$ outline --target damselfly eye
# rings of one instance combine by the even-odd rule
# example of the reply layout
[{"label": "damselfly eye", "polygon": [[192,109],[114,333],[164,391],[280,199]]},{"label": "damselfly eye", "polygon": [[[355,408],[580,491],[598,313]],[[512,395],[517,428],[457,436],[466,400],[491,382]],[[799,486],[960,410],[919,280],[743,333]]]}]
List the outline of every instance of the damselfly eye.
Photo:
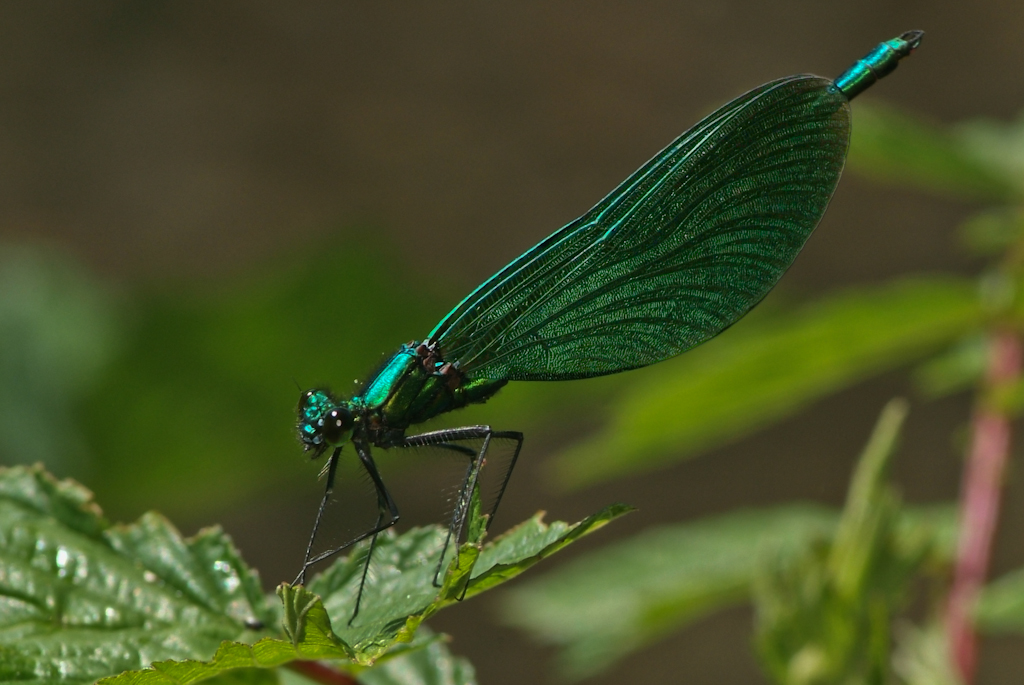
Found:
[{"label": "damselfly eye", "polygon": [[347,436],[353,425],[353,418],[350,411],[344,407],[339,406],[332,409],[322,419],[321,433],[326,442],[330,444],[336,444],[342,442]]},{"label": "damselfly eye", "polygon": [[305,446],[306,451],[313,451],[313,458],[317,458],[330,445],[344,441],[353,424],[352,413],[343,403],[339,403],[326,389],[315,389],[303,393],[299,400],[297,429],[299,438]]}]

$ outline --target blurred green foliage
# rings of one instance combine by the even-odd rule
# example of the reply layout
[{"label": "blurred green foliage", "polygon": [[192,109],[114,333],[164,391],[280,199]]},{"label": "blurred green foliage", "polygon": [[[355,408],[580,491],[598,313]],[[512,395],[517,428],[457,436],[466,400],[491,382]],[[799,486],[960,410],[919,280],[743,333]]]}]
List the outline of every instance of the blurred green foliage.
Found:
[{"label": "blurred green foliage", "polygon": [[93,455],[83,437],[81,422],[73,420],[75,399],[88,392],[115,352],[118,336],[113,303],[97,282],[67,256],[24,246],[0,245],[0,463],[12,464],[42,461],[61,469],[87,464]]},{"label": "blurred green foliage", "polygon": [[903,401],[892,402],[884,411],[854,473],[846,506],[829,542],[809,545],[797,556],[767,567],[755,586],[754,601],[757,611],[757,644],[761,662],[776,682],[792,685],[809,685],[829,683],[885,683],[890,670],[891,620],[909,599],[912,580],[929,558],[935,544],[926,531],[916,531],[908,539],[898,536],[899,501],[887,478],[898,432],[908,407]]},{"label": "blurred green foliage", "polygon": [[338,246],[321,251],[316,262],[295,263],[218,286],[178,287],[135,293],[121,310],[125,334],[120,354],[82,400],[80,417],[97,461],[89,482],[114,511],[132,511],[155,506],[168,513],[211,511],[310,475],[295,467],[300,458],[291,420],[300,389],[332,380],[361,378],[389,350],[380,348],[382,339],[401,343],[431,325],[430,303],[439,296],[427,282],[412,296],[401,278],[382,278],[376,257],[352,241],[340,240]]},{"label": "blurred green foliage", "polygon": [[916,117],[882,105],[870,105],[857,101],[850,150],[847,161],[848,168],[863,175],[889,184],[909,186],[943,195],[975,200],[1002,202],[1019,199],[1024,191],[1024,177],[1009,172],[1004,160],[995,151],[1001,131],[1004,139],[1017,140],[1016,128],[1006,133],[1003,127],[984,124],[951,129],[929,124]]},{"label": "blurred green foliage", "polygon": [[896,623],[895,646],[893,657],[893,671],[902,685],[962,685],[962,681],[953,671],[947,649],[948,637],[941,621],[933,620],[921,627],[907,622]]},{"label": "blurred green foliage", "polygon": [[[886,475],[906,404],[894,403],[884,415],[859,464],[844,512],[807,504],[786,505],[764,510],[743,510],[698,521],[660,526],[586,556],[507,594],[502,607],[507,621],[562,649],[559,663],[564,674],[576,678],[594,674],[624,656],[694,622],[709,612],[752,601],[758,609],[758,643],[764,662],[780,683],[842,682],[838,674],[877,665],[857,650],[876,641],[888,646],[888,618],[904,603],[909,578],[921,569],[950,563],[956,546],[956,516],[953,507],[901,508]],[[887,661],[888,647],[878,658]]]},{"label": "blurred green foliage", "polygon": [[1024,569],[1017,569],[992,582],[976,607],[976,620],[986,630],[1002,633],[1024,633]]},{"label": "blurred green foliage", "polygon": [[649,529],[620,544],[608,546],[566,565],[536,581],[509,591],[503,599],[503,613],[510,624],[528,630],[546,643],[562,646],[559,665],[564,674],[577,678],[597,673],[619,658],[718,609],[749,601],[758,560],[767,554],[791,555],[810,541],[828,535],[835,525],[836,513],[823,507],[793,505],[771,510],[743,510],[709,519]]}]

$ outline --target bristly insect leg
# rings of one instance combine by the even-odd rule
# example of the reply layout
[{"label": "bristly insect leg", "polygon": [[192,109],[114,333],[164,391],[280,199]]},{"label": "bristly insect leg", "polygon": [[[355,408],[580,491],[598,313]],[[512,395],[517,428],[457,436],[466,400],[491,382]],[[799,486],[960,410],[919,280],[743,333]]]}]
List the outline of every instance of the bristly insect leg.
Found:
[{"label": "bristly insect leg", "polygon": [[[469,512],[470,503],[492,439],[497,438],[511,439],[516,441],[516,448],[503,479],[496,500],[489,513],[487,524],[488,529],[492,523],[524,441],[522,433],[513,431],[494,432],[490,426],[479,425],[435,431],[407,437],[400,443],[400,447],[432,446],[455,451],[468,457],[470,461],[465,478],[459,492],[446,537],[434,576],[434,585],[439,586],[445,556],[449,545],[454,537],[456,546],[459,544]],[[480,439],[484,441],[479,451],[455,443],[459,441]]]}]

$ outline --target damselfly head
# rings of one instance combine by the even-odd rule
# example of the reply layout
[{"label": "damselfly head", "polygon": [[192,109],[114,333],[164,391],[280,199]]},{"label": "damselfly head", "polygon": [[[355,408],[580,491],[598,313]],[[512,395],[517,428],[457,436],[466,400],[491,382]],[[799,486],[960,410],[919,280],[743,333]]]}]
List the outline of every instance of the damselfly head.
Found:
[{"label": "damselfly head", "polygon": [[298,435],[306,451],[313,451],[312,458],[316,459],[330,446],[340,444],[348,438],[354,424],[353,415],[345,402],[339,402],[325,389],[316,389],[303,392],[297,410],[298,417],[297,426]]}]

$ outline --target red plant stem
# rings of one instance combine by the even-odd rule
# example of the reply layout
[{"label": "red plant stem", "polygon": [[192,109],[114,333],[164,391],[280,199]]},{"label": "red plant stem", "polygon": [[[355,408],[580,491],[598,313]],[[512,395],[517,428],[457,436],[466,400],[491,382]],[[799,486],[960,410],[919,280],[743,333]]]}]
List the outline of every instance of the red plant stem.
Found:
[{"label": "red plant stem", "polygon": [[977,641],[972,618],[973,607],[987,576],[994,534],[998,520],[1003,478],[1011,440],[1011,417],[993,398],[998,397],[999,390],[1011,386],[1018,379],[1021,370],[1022,348],[1021,341],[1015,333],[1004,331],[993,334],[990,342],[989,359],[982,401],[972,420],[972,439],[962,487],[958,550],[954,576],[947,612],[947,637],[952,660],[964,683],[973,684],[977,658]]},{"label": "red plant stem", "polygon": [[294,661],[287,664],[291,669],[316,682],[326,685],[359,685],[358,681],[351,675],[333,668],[320,661]]}]

